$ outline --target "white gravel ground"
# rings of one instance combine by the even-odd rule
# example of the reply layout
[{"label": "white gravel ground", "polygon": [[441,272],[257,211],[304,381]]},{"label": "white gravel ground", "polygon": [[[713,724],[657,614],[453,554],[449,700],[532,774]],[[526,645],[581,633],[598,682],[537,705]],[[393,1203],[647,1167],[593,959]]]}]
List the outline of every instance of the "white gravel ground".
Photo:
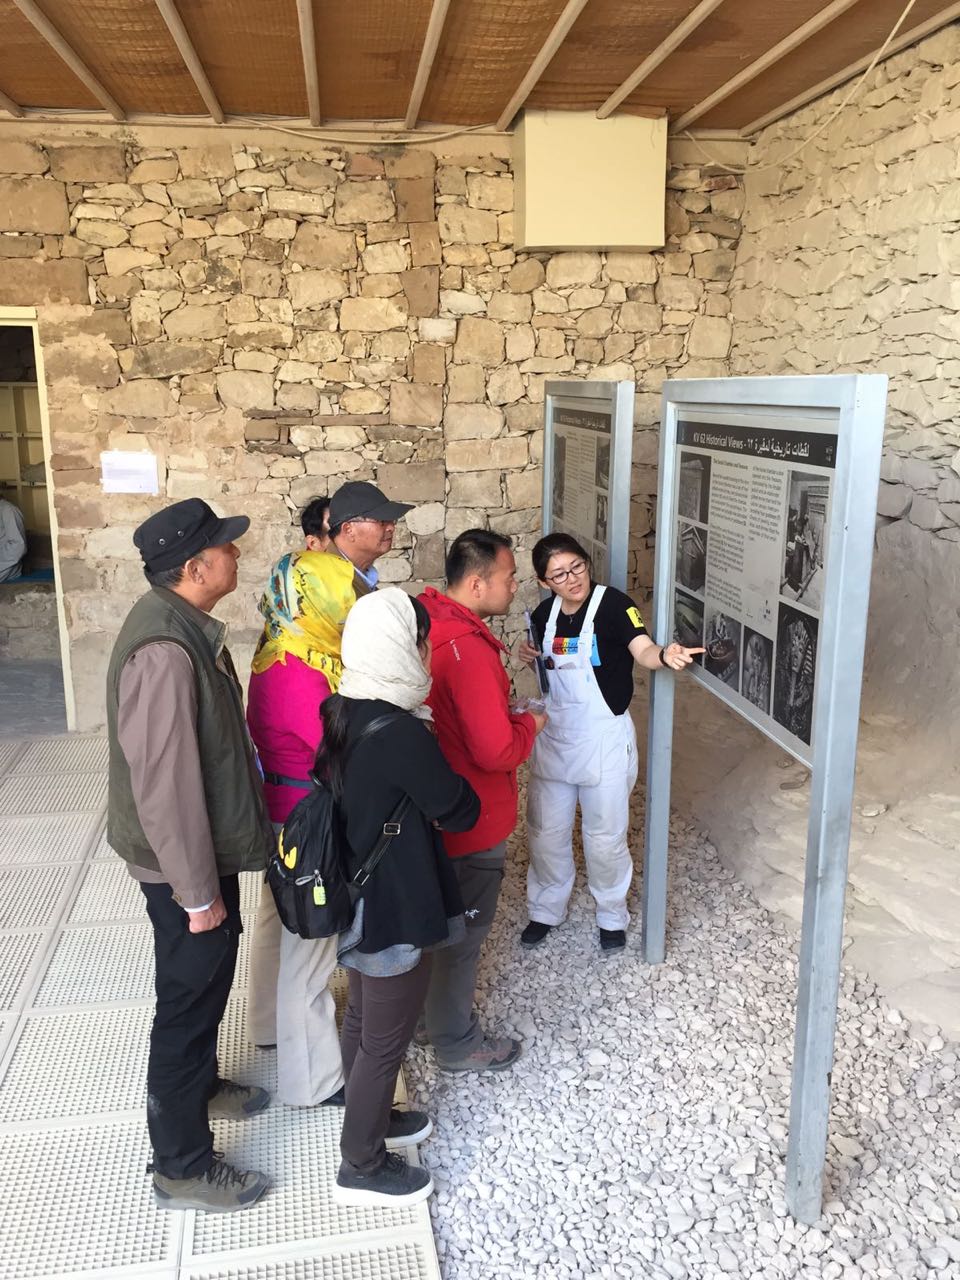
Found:
[{"label": "white gravel ground", "polygon": [[783,1193],[796,971],[796,941],[721,867],[715,852],[696,830],[675,821],[667,963],[650,969],[640,960],[639,896],[630,901],[634,924],[624,955],[601,959],[590,898],[580,875],[568,921],[533,952],[520,949],[517,936],[526,921],[522,843],[514,843],[497,922],[486,946],[479,999],[485,1024],[522,1034],[526,1054],[513,1069],[499,1076],[447,1076],[436,1072],[431,1051],[412,1049],[407,1074],[413,1102],[433,1115],[437,1132],[421,1151],[437,1183],[431,1211],[445,1280],[600,1280],[615,1276],[656,1280],[797,1277],[825,1280],[960,1278],[960,1087],[957,1045],[945,1044],[933,1028],[910,1026],[857,975],[845,974],[842,988],[824,1216],[815,1228],[800,1227],[787,1216]]}]

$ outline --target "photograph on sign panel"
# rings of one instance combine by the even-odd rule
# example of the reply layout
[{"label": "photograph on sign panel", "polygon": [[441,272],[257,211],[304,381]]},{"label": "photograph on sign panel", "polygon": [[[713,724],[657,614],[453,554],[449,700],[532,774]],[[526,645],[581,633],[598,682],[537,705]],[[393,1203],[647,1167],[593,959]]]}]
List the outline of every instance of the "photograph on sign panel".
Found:
[{"label": "photograph on sign panel", "polygon": [[770,715],[773,662],[773,641],[744,625],[743,660],[743,668],[741,693],[747,700],[766,714]]},{"label": "photograph on sign panel", "polygon": [[791,734],[809,745],[811,741],[813,706],[818,637],[818,619],[781,602],[779,607],[773,701],[773,718]]},{"label": "photograph on sign panel", "polygon": [[608,490],[610,477],[610,460],[611,444],[609,439],[600,439],[597,443],[596,455],[595,478],[596,485],[599,489]]},{"label": "photograph on sign panel", "polygon": [[565,483],[566,477],[566,454],[567,442],[565,436],[557,434],[554,439],[552,501],[553,519],[562,519],[564,515]]},{"label": "photograph on sign panel", "polygon": [[702,591],[706,575],[707,531],[681,520],[678,533],[676,567],[676,578],[681,585],[694,592]]},{"label": "photograph on sign panel", "polygon": [[678,516],[704,524],[708,523],[711,459],[707,456],[681,451],[679,471]]},{"label": "photograph on sign panel", "polygon": [[594,533],[596,541],[602,545],[606,545],[607,539],[608,499],[605,494],[597,494],[596,499],[595,524]]},{"label": "photograph on sign panel", "polygon": [[828,476],[792,471],[788,477],[789,502],[780,591],[781,595],[819,612],[822,604],[826,526],[830,484]]},{"label": "photograph on sign panel", "polygon": [[740,622],[718,610],[711,609],[708,614],[704,642],[706,650],[705,670],[733,689],[739,691],[740,683],[740,660],[742,629]]},{"label": "photograph on sign panel", "polygon": [[[673,640],[687,648],[699,648],[703,646],[704,622],[704,603],[676,589],[674,607],[674,631]],[[699,654],[693,660],[702,666],[703,655]]]}]

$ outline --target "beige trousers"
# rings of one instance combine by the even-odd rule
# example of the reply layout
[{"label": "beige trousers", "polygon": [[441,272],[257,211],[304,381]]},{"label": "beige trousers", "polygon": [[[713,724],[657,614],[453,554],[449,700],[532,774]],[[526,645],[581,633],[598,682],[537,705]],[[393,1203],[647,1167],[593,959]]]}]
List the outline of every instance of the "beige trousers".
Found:
[{"label": "beige trousers", "polygon": [[271,888],[264,882],[256,917],[251,953],[247,1003],[248,1036],[257,1045],[277,1045],[278,1098],[287,1105],[316,1106],[337,1091],[344,1082],[333,995],[328,984],[336,965],[337,937],[307,940],[285,930],[279,921]]}]

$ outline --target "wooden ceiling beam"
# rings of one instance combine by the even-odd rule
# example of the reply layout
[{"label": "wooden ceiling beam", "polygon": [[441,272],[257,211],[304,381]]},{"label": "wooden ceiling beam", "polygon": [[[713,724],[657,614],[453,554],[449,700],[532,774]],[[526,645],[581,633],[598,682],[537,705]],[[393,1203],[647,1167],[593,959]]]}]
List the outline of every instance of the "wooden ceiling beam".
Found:
[{"label": "wooden ceiling beam", "polygon": [[17,118],[22,118],[24,115],[24,109],[12,99],[0,90],[0,109]]},{"label": "wooden ceiling beam", "polygon": [[[740,132],[744,138],[756,133],[785,116],[801,108],[865,71],[873,60],[874,54],[870,53],[831,76],[808,89],[745,126]],[[960,18],[960,2],[954,4],[893,40],[884,55],[884,60],[907,48]]]},{"label": "wooden ceiling beam", "polygon": [[414,83],[403,126],[408,130],[415,128],[441,38],[444,25],[451,0],[434,0]]},{"label": "wooden ceiling beam", "polygon": [[308,115],[311,126],[319,127],[322,121],[320,106],[320,94],[313,9],[312,0],[297,0],[297,10],[308,105]]},{"label": "wooden ceiling beam", "polygon": [[175,0],[155,0],[160,13],[174,41],[200,95],[203,100],[212,119],[218,124],[224,123],[224,114],[217,97],[176,6]]},{"label": "wooden ceiling beam", "polygon": [[116,121],[124,121],[126,113],[41,10],[32,0],[13,0],[14,4],[86,87]]},{"label": "wooden ceiling beam", "polygon": [[830,4],[712,93],[681,116],[673,125],[674,131],[682,131],[716,105],[732,95],[744,85],[757,77],[786,55],[799,47],[807,40],[839,16],[856,5],[860,0],[835,0]]},{"label": "wooden ceiling beam", "polygon": [[659,66],[679,47],[694,30],[699,27],[725,0],[701,0],[694,10],[664,39],[637,68],[607,99],[596,112],[597,118],[602,119],[606,118]]},{"label": "wooden ceiling beam", "polygon": [[501,132],[505,131],[555,55],[589,0],[569,0],[560,16],[517,89],[502,112],[496,123],[496,129]]}]

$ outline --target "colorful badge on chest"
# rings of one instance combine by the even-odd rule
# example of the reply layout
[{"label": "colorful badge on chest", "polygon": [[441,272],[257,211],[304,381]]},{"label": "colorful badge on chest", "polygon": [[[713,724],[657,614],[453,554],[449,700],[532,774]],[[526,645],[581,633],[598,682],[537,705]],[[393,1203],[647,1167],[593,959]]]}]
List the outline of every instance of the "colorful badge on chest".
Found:
[{"label": "colorful badge on chest", "polygon": [[[552,652],[554,659],[577,656],[579,652],[579,645],[580,637],[562,637],[556,636],[553,641]],[[591,665],[597,667],[601,666],[597,638],[595,633],[592,638],[591,659]]]}]

